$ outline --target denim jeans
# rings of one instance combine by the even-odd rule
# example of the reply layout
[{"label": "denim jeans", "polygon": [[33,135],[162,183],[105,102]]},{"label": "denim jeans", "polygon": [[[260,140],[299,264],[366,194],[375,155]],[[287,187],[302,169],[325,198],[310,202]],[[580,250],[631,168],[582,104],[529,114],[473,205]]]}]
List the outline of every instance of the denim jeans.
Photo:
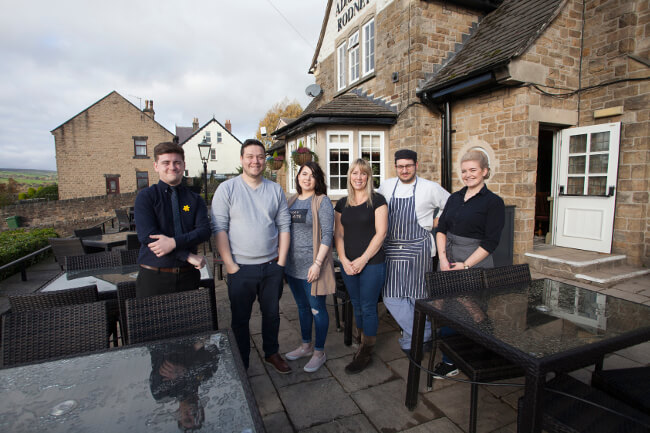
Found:
[{"label": "denim jeans", "polygon": [[378,327],[377,303],[385,281],[385,276],[386,266],[385,263],[366,265],[363,269],[360,274],[352,275],[347,275],[342,268],[341,273],[352,304],[357,327],[361,328],[366,336],[376,336]]},{"label": "denim jeans", "polygon": [[263,264],[247,265],[240,265],[240,270],[234,274],[228,274],[228,293],[232,312],[231,327],[234,335],[245,367],[249,367],[250,341],[249,323],[253,304],[257,298],[262,315],[262,328],[263,350],[266,357],[277,353],[279,348],[278,335],[280,322],[279,309],[279,300],[282,294],[284,268],[278,265],[274,260]]},{"label": "denim jeans", "polygon": [[[438,332],[438,336],[442,338],[454,335],[458,334],[457,333],[454,329],[447,326],[443,326],[439,328]],[[453,361],[449,358],[442,352],[442,361],[448,364],[453,364]]]},{"label": "denim jeans", "polygon": [[305,279],[299,279],[286,275],[289,286],[292,292],[298,308],[302,342],[307,343],[311,342],[312,334],[312,320],[315,326],[315,341],[314,348],[320,351],[324,350],[324,346],[327,335],[329,324],[329,318],[326,306],[326,295],[316,296],[311,296],[311,284]]}]

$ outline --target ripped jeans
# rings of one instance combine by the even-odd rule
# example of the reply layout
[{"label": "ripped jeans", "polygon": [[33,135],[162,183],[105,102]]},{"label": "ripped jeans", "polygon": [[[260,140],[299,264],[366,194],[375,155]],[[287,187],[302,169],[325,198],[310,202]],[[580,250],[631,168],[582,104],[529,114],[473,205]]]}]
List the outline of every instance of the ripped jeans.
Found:
[{"label": "ripped jeans", "polygon": [[329,325],[329,318],[326,306],[326,296],[311,296],[311,283],[308,283],[306,279],[298,279],[286,274],[286,277],[292,292],[298,308],[302,342],[307,343],[311,342],[312,336],[312,320],[315,327],[315,339],[314,350],[324,351],[324,347]]}]

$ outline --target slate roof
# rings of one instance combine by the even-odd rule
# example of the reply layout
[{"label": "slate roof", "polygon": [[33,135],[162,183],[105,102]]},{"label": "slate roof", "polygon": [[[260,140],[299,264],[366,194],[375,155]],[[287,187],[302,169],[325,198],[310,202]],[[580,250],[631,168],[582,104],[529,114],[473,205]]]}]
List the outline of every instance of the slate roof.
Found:
[{"label": "slate roof", "polygon": [[[223,130],[223,131],[231,136],[238,142],[241,144],[241,141],[235,136],[223,125],[217,120],[213,117],[201,127],[195,131],[191,131],[189,135],[183,141],[179,135],[179,143],[182,147],[189,139],[198,134],[211,123],[214,122],[218,124]],[[192,130],[192,127],[179,127],[182,128],[188,128]],[[176,130],[178,131],[179,126]]]},{"label": "slate roof", "polygon": [[190,127],[176,126],[176,135],[178,138],[178,142],[180,143],[184,143],[193,133],[193,127]]},{"label": "slate roof", "polygon": [[296,128],[301,124],[315,118],[321,118],[328,119],[325,121],[331,123],[339,119],[381,119],[393,123],[397,116],[396,111],[383,101],[373,99],[369,96],[354,90],[336,97],[331,101],[315,109],[318,100],[321,96],[316,97],[307,107],[300,116],[291,123],[274,131],[274,135],[281,134]]},{"label": "slate roof", "polygon": [[418,94],[441,88],[494,69],[507,63],[524,53],[554,19],[560,11],[566,0],[504,0],[502,4],[495,10],[487,15],[479,24],[478,30],[472,35],[457,54],[433,76],[424,83]]}]

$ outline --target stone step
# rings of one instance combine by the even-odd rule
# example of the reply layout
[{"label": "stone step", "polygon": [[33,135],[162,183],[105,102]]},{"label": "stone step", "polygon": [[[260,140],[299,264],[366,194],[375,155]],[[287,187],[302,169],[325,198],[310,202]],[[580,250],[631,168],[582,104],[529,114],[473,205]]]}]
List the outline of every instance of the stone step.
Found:
[{"label": "stone step", "polygon": [[614,286],[615,284],[645,275],[650,275],[650,269],[635,267],[627,265],[625,265],[612,268],[604,269],[582,273],[577,273],[574,275],[574,279],[592,284],[601,287],[608,288]]},{"label": "stone step", "polygon": [[545,245],[536,245],[531,253],[524,253],[531,268],[542,273],[559,272],[566,278],[570,278],[571,274],[583,274],[608,269],[612,269],[626,265],[626,256],[622,254],[606,254],[588,251]]}]

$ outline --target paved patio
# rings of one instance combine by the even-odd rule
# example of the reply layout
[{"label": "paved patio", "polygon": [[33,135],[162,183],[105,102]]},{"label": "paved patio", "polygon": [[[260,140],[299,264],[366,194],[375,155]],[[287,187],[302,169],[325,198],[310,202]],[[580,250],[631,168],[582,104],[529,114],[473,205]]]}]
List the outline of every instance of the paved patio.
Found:
[{"label": "paved patio", "polygon": [[[251,322],[252,346],[251,361],[248,376],[267,430],[271,433],[318,432],[399,432],[418,433],[422,432],[459,433],[467,431],[469,415],[469,385],[448,380],[434,380],[434,390],[426,392],[425,376],[421,376],[419,403],[412,413],[404,407],[408,362],[398,345],[399,328],[380,303],[380,324],[375,354],[371,367],[357,375],[346,375],[344,368],[351,358],[355,348],[343,345],[343,333],[336,330],[332,305],[328,306],[330,315],[330,330],[326,346],[328,361],[317,373],[307,374],[302,369],[308,358],[289,362],[294,371],[286,376],[278,374],[261,361],[261,317],[256,307]],[[479,397],[478,432],[516,432],[516,402],[523,392],[522,387],[482,386]],[[7,294],[32,292],[58,273],[58,266],[52,259],[28,269],[28,282],[21,282],[19,274],[0,282],[0,313],[8,309]],[[294,349],[300,340],[297,309],[289,288],[286,286],[281,302],[280,350],[282,354]],[[606,293],[650,305],[650,277],[642,277],[605,289],[582,285]],[[650,342],[613,353],[605,359],[605,368],[646,365],[650,364]],[[230,322],[230,312],[226,284],[217,280],[216,289],[220,327],[228,327]],[[588,383],[591,374],[588,368],[572,373],[576,377]],[[523,378],[507,381],[522,384]],[[544,277],[534,273],[533,278]],[[328,304],[332,304],[332,298],[328,297]]]}]

